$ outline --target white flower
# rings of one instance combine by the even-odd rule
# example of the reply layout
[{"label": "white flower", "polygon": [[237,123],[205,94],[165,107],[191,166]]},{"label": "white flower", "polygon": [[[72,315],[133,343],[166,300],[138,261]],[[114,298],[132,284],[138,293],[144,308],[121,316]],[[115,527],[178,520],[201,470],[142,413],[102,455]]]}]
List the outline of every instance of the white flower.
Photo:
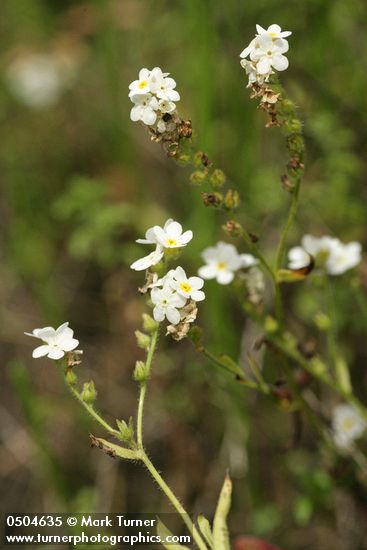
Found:
[{"label": "white flower", "polygon": [[204,286],[204,282],[202,278],[194,276],[188,278],[185,272],[182,267],[178,266],[175,270],[170,270],[166,276],[165,281],[180,295],[187,299],[191,299],[190,298],[196,302],[201,301],[205,299],[205,293],[200,289]]},{"label": "white flower", "polygon": [[186,303],[186,298],[180,295],[166,282],[161,290],[161,288],[153,288],[151,292],[151,299],[154,305],[153,316],[156,321],[161,322],[166,318],[171,324],[176,325],[180,322],[180,313],[177,309],[183,307]]},{"label": "white flower", "polygon": [[163,119],[163,115],[167,113],[172,114],[176,112],[176,106],[175,101],[180,101],[180,94],[175,90],[176,84],[174,79],[168,76],[170,73],[163,73],[159,67],[156,67],[151,70],[144,68],[140,70],[138,79],[132,82],[129,86],[129,97],[135,105],[131,111],[130,117],[132,121],[141,121],[150,126],[155,126],[161,134],[169,130]]},{"label": "white flower", "polygon": [[287,70],[289,64],[288,59],[283,54],[287,52],[289,48],[289,44],[286,40],[280,39],[273,40],[268,34],[263,34],[257,38],[258,47],[256,47],[251,51],[250,56],[251,61],[256,62],[256,70],[259,75],[264,75],[270,72],[273,68],[279,71]]},{"label": "white flower", "polygon": [[344,245],[339,239],[327,236],[319,237],[315,237],[311,235],[305,235],[302,239],[301,246],[291,248],[288,253],[289,265],[289,269],[299,269],[306,266],[310,263],[310,256],[323,266],[327,273],[331,275],[339,275],[356,266],[361,260],[361,244],[357,242],[352,242]]},{"label": "white flower", "polygon": [[209,247],[203,251],[202,256],[207,265],[200,268],[198,274],[205,279],[216,279],[218,283],[225,285],[230,283],[234,277],[234,272],[241,268],[243,265],[243,260],[237,251],[234,245],[222,242],[218,242],[216,246],[212,247]]},{"label": "white flower", "polygon": [[[269,79],[270,75],[274,73],[274,69],[278,71],[282,71],[287,69],[289,64],[288,60],[283,54],[287,52],[289,48],[289,43],[284,39],[292,34],[290,31],[282,31],[280,25],[272,24],[266,30],[259,25],[255,25],[258,33],[246,48],[240,54],[241,59],[240,64],[245,70],[248,76],[248,87],[256,82],[261,85]],[[244,59],[250,56],[250,60]]]},{"label": "white flower", "polygon": [[348,404],[340,404],[333,409],[332,418],[333,437],[336,445],[342,448],[346,448],[350,447],[354,440],[358,439],[363,433],[367,424],[359,412],[352,406]]},{"label": "white flower", "polygon": [[326,263],[327,272],[331,275],[338,275],[342,274],[346,271],[353,268],[361,262],[361,254],[362,248],[360,242],[353,242],[346,244],[340,242],[335,246],[334,246]]},{"label": "white flower", "polygon": [[289,269],[294,270],[298,270],[303,268],[309,265],[311,260],[311,257],[309,253],[301,247],[297,246],[290,249],[288,253],[288,261],[289,259],[288,265]]},{"label": "white flower", "polygon": [[252,85],[253,83],[257,82],[262,83],[262,81],[260,81],[260,75],[258,75],[258,73],[256,69],[256,64],[253,62],[246,59],[241,59],[240,63],[241,65],[245,70],[248,77],[248,87]]},{"label": "white flower", "polygon": [[134,270],[139,271],[145,270],[159,263],[163,257],[163,249],[161,246],[157,245],[156,249],[148,255],[142,258],[137,260],[132,264],[131,264],[130,268]]},{"label": "white flower", "polygon": [[272,39],[285,38],[291,35],[293,33],[290,31],[282,31],[280,26],[276,24],[273,24],[269,26],[266,30],[258,24],[256,26],[257,33],[260,36],[264,34],[268,34]]},{"label": "white flower", "polygon": [[166,113],[171,113],[175,111],[176,106],[174,102],[167,99],[161,99],[158,104],[158,107],[161,112],[165,114]]},{"label": "white flower", "polygon": [[181,224],[171,219],[168,219],[163,228],[159,226],[155,226],[153,229],[158,243],[165,248],[177,248],[186,246],[193,237],[193,233],[190,229],[184,232]]},{"label": "white flower", "polygon": [[145,235],[145,239],[139,239],[135,242],[142,244],[156,244],[166,248],[177,248],[186,246],[193,237],[193,232],[189,230],[182,233],[183,230],[181,224],[169,218],[165,223],[163,228],[157,225],[148,229]]},{"label": "white flower", "polygon": [[139,78],[131,83],[129,86],[129,97],[131,98],[136,95],[146,94],[151,91],[150,83],[150,79],[151,71],[145,68],[144,68],[139,71]]},{"label": "white flower", "polygon": [[246,268],[251,267],[258,264],[258,261],[253,255],[249,254],[240,254],[241,266],[242,267]]},{"label": "white flower", "polygon": [[154,125],[157,119],[158,99],[149,93],[134,95],[131,99],[134,104],[135,104],[130,113],[130,117],[132,121],[141,121],[145,124],[149,126]]},{"label": "white flower", "polygon": [[55,360],[60,359],[66,354],[64,353],[74,350],[79,345],[79,341],[73,337],[73,330],[68,325],[68,321],[57,328],[56,330],[51,327],[40,328],[34,329],[32,333],[25,333],[25,334],[42,340],[44,344],[34,349],[32,355],[35,358],[46,356]]},{"label": "white flower", "polygon": [[151,75],[150,82],[152,92],[156,94],[158,98],[162,99],[166,99],[170,101],[179,101],[180,97],[179,93],[175,90],[176,84],[174,79],[168,76],[169,73],[162,73],[160,68],[156,67],[151,71]]},{"label": "white flower", "polygon": [[6,73],[6,79],[7,83],[13,92],[17,95],[19,99],[32,108],[44,108],[55,104],[58,100],[64,89],[71,83],[75,73],[73,65],[68,59],[56,54],[40,53],[32,53],[16,59],[9,66]]}]

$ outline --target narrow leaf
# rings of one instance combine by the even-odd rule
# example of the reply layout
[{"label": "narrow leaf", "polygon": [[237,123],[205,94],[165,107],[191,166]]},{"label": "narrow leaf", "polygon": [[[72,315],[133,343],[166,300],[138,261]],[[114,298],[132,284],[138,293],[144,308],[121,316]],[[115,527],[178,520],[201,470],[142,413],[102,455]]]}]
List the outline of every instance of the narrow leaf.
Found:
[{"label": "narrow leaf", "polygon": [[204,537],[210,548],[214,549],[213,537],[209,521],[204,516],[200,514],[197,519],[197,522],[199,526],[200,530]]},{"label": "narrow leaf", "polygon": [[227,525],[227,518],[231,503],[232,484],[229,475],[226,474],[219,498],[213,522],[213,543],[214,541],[213,550],[230,550],[230,546],[229,535]]},{"label": "narrow leaf", "polygon": [[245,375],[243,371],[237,363],[230,357],[226,355],[221,355],[219,358],[219,362],[229,371],[231,372],[237,377],[244,380],[245,379]]},{"label": "narrow leaf", "polygon": [[92,446],[96,447],[100,449],[110,456],[114,458],[114,457],[118,457],[127,459],[132,460],[136,460],[138,457],[135,451],[125,448],[119,445],[114,444],[104,439],[95,437],[91,433],[90,436]]},{"label": "narrow leaf", "polygon": [[166,537],[171,537],[173,536],[170,530],[164,525],[162,521],[158,518],[157,525],[157,533],[160,537],[162,546],[168,550],[190,550],[188,547],[173,543],[167,543],[163,542],[168,538]]}]

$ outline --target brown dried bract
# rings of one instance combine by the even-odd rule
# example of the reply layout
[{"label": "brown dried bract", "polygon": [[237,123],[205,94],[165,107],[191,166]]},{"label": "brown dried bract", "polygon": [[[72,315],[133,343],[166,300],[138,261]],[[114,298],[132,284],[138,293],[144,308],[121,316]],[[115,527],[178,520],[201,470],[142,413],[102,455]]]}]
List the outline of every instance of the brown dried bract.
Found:
[{"label": "brown dried bract", "polygon": [[180,310],[181,318],[180,322],[176,325],[168,325],[166,335],[170,334],[174,340],[179,341],[186,337],[191,327],[190,326],[196,319],[198,310],[195,302],[191,300],[186,304],[187,305]]},{"label": "brown dried bract", "polygon": [[154,272],[147,271],[146,274],[146,278],[145,283],[142,287],[138,288],[139,293],[144,294],[146,294],[157,282],[159,278],[157,273],[152,273]]},{"label": "brown dried bract", "polygon": [[90,432],[89,436],[91,440],[91,447],[95,447],[98,448],[104,452],[109,456],[113,458],[116,458],[116,453],[115,451],[111,449],[106,447],[101,441],[92,434]]}]

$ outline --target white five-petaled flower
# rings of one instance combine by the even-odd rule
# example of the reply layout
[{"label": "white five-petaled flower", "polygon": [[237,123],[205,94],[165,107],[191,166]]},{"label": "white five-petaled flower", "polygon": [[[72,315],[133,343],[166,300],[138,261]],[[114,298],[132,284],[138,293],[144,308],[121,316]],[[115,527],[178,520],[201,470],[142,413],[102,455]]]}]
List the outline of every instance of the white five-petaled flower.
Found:
[{"label": "white five-petaled flower", "polygon": [[[180,100],[180,94],[175,90],[176,84],[174,79],[168,76],[170,73],[163,73],[159,67],[156,67],[151,70],[144,68],[140,70],[138,79],[132,82],[129,86],[129,97],[135,106],[131,109],[130,117],[132,121],[141,121],[148,126],[152,126],[160,132],[170,131],[173,120],[180,121],[176,112],[176,106],[175,102]],[[163,117],[167,113],[172,115],[171,125],[167,126],[164,122]],[[172,128],[175,129],[175,123]]]},{"label": "white five-petaled flower", "polygon": [[134,104],[132,108],[130,113],[130,117],[132,121],[141,121],[145,124],[149,126],[154,125],[157,119],[158,99],[149,93],[133,95],[131,99]]},{"label": "white five-petaled flower", "polygon": [[311,235],[305,235],[302,239],[301,246],[291,248],[288,253],[289,264],[288,265],[290,269],[299,269],[306,266],[310,263],[310,255],[314,258],[317,266],[323,267],[328,274],[333,275],[339,275],[350,269],[354,268],[361,260],[361,244],[357,242],[352,242],[344,245],[339,239],[327,236],[319,237],[315,237]]},{"label": "white five-petaled flower", "polygon": [[162,288],[153,288],[151,291],[151,299],[154,305],[153,314],[154,319],[158,322],[162,322],[166,318],[171,324],[176,325],[180,322],[180,315],[179,308],[182,308],[186,303],[186,298],[178,294],[171,286],[167,280]]},{"label": "white five-petaled flower", "polygon": [[180,295],[187,299],[191,299],[196,302],[201,301],[205,299],[205,293],[201,290],[204,285],[204,282],[202,278],[195,276],[191,277],[187,277],[184,270],[180,265],[175,269],[169,271],[165,278],[165,282],[171,286]]},{"label": "white five-petaled flower", "polygon": [[62,358],[65,354],[65,353],[74,350],[79,345],[79,341],[73,337],[73,330],[69,327],[69,323],[67,322],[58,327],[56,330],[51,327],[40,328],[34,329],[32,333],[25,332],[26,335],[41,339],[44,343],[33,350],[32,356],[35,358],[46,356],[51,359],[57,360]]},{"label": "white five-petaled flower", "polygon": [[361,262],[361,258],[362,248],[360,242],[351,242],[347,244],[344,244],[339,241],[337,246],[334,247],[328,259],[326,264],[328,273],[331,275],[338,275],[342,274],[346,271],[355,267]]},{"label": "white five-petaled flower", "polygon": [[[273,69],[280,71],[287,69],[289,64],[288,59],[283,55],[288,51],[289,45],[285,38],[293,34],[289,31],[282,31],[280,26],[276,24],[272,24],[266,29],[256,24],[257,33],[255,37],[245,49],[240,53],[241,61],[241,66],[245,69],[249,79],[248,86],[256,82],[262,84],[268,81],[270,75],[274,73]],[[250,60],[246,59],[250,55]]]},{"label": "white five-petaled flower", "polygon": [[202,257],[207,264],[199,269],[199,275],[205,279],[216,279],[218,283],[225,285],[231,283],[234,277],[235,272],[242,267],[249,267],[257,263],[256,259],[252,256],[248,254],[240,255],[234,245],[222,242],[218,242],[216,246],[212,247],[209,247],[202,252]]},{"label": "white five-petaled flower", "polygon": [[169,218],[165,223],[163,227],[157,225],[148,229],[145,235],[145,239],[139,239],[135,242],[142,244],[156,244],[161,246],[164,248],[179,248],[187,245],[193,237],[193,233],[190,229],[184,232],[181,224]]},{"label": "white five-petaled flower", "polygon": [[179,248],[185,246],[190,242],[193,237],[193,233],[190,229],[184,232],[181,224],[177,222],[172,220],[168,220],[162,229],[160,226],[155,226],[154,229],[155,234],[158,244],[165,248]]},{"label": "white five-petaled flower", "polygon": [[287,70],[289,64],[288,59],[283,54],[287,52],[289,48],[289,45],[287,41],[280,38],[274,40],[267,34],[263,34],[257,38],[257,47],[254,48],[250,54],[250,60],[256,63],[256,70],[259,75],[268,75],[273,68],[279,71]]},{"label": "white five-petaled flower", "polygon": [[130,89],[129,96],[131,98],[135,96],[135,95],[146,94],[151,91],[150,82],[150,75],[151,71],[146,68],[144,68],[139,71],[139,78],[131,83],[129,86],[129,91]]},{"label": "white five-petaled flower", "polygon": [[133,269],[138,271],[147,269],[152,266],[158,264],[162,259],[164,254],[163,249],[168,248],[178,248],[186,246],[193,237],[193,233],[190,229],[184,232],[180,223],[169,218],[164,224],[163,228],[157,225],[148,229],[146,232],[144,239],[137,239],[137,242],[141,244],[152,244],[156,245],[156,249],[148,255],[134,262],[130,267]]},{"label": "white five-petaled flower", "polygon": [[336,445],[341,448],[346,449],[352,445],[355,440],[362,436],[363,433],[367,426],[367,422],[362,417],[358,410],[354,407],[348,404],[340,404],[333,409],[332,418],[333,437]]}]

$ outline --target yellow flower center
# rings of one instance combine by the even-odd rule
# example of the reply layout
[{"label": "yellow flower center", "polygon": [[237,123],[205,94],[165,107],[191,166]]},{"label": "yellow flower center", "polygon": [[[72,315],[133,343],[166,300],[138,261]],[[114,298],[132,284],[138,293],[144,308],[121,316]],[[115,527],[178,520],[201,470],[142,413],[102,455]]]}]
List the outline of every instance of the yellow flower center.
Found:
[{"label": "yellow flower center", "polygon": [[191,286],[188,282],[182,282],[180,283],[180,287],[184,292],[188,293],[190,292],[192,287]]},{"label": "yellow flower center", "polygon": [[139,89],[143,89],[147,87],[148,83],[145,79],[144,81],[141,81],[138,86]]},{"label": "yellow flower center", "polygon": [[348,431],[350,431],[353,427],[354,423],[352,418],[345,418],[342,423],[342,426],[343,430]]},{"label": "yellow flower center", "polygon": [[226,263],[224,262],[218,262],[217,264],[217,268],[221,270],[226,268]]},{"label": "yellow flower center", "polygon": [[175,246],[177,245],[177,241],[174,239],[167,239],[166,244],[169,246]]}]

